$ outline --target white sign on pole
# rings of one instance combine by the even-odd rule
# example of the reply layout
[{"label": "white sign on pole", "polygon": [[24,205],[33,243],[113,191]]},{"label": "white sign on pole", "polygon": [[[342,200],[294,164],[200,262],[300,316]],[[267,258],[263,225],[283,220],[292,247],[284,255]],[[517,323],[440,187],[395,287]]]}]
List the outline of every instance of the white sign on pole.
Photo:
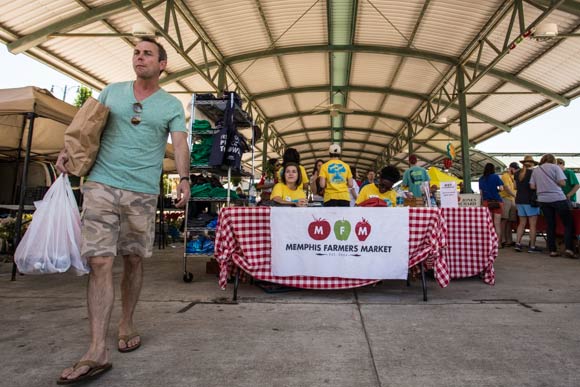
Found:
[{"label": "white sign on pole", "polygon": [[442,208],[458,208],[458,195],[456,182],[452,181],[453,182],[442,182],[440,190],[440,203]]}]

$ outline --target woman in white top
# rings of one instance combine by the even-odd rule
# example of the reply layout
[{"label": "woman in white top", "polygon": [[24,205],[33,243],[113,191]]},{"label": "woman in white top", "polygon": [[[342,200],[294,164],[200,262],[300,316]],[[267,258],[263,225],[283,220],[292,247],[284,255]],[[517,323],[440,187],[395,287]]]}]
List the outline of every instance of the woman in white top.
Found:
[{"label": "woman in white top", "polygon": [[565,229],[564,239],[566,248],[564,255],[569,258],[577,258],[574,249],[574,240],[575,236],[573,219],[570,204],[561,188],[566,185],[566,177],[561,168],[557,166],[555,157],[551,154],[545,154],[541,159],[538,167],[533,170],[530,180],[530,185],[531,189],[535,189],[537,193],[537,200],[542,210],[547,226],[547,242],[551,257],[555,257],[559,255],[557,251],[555,238],[556,222],[556,214],[560,217]]}]

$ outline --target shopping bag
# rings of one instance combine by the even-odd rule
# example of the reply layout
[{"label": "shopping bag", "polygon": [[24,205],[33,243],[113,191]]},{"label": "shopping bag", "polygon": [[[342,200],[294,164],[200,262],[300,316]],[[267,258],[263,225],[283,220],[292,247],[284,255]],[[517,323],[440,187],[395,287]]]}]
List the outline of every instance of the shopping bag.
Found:
[{"label": "shopping bag", "polygon": [[86,176],[92,167],[96,159],[99,150],[101,135],[108,118],[109,110],[106,106],[100,103],[95,98],[88,98],[79,110],[68,127],[65,132],[64,144],[69,158],[65,165],[70,174],[77,176]]},{"label": "shopping bag", "polygon": [[15,262],[20,272],[27,274],[44,274],[65,272],[71,268],[79,275],[87,274],[89,270],[86,260],[81,258],[80,252],[81,232],[80,216],[67,174],[61,174],[44,196],[43,200],[35,202],[36,210],[33,215],[31,223],[15,251]]}]

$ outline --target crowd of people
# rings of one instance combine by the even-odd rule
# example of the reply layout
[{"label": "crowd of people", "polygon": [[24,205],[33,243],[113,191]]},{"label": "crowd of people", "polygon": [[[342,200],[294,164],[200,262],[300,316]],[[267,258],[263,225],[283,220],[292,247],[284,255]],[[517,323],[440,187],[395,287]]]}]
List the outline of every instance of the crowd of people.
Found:
[{"label": "crowd of people", "polygon": [[[363,205],[366,200],[377,198],[384,201],[385,205],[393,207],[397,205],[397,194],[393,187],[401,178],[399,170],[393,166],[384,167],[380,172],[377,180],[375,170],[367,171],[366,180],[362,181],[358,180],[356,168],[347,164],[341,160],[341,148],[339,144],[331,144],[328,150],[329,160],[325,162],[321,159],[316,160],[311,176],[308,178],[305,168],[300,165],[300,156],[297,150],[293,148],[287,148],[280,163],[278,159],[270,159],[266,165],[264,172],[256,187],[261,190],[261,201],[266,204],[299,206],[314,205],[320,205],[328,207],[349,207]],[[408,197],[420,198],[424,195],[421,188],[423,183],[431,181],[425,169],[416,165],[418,158],[414,155],[410,155],[409,160],[410,167],[403,176],[402,187],[408,190]]]},{"label": "crowd of people", "polygon": [[[519,252],[523,251],[522,238],[527,227],[529,231],[529,241],[528,252],[532,253],[543,252],[536,245],[538,216],[542,213],[546,223],[547,248],[551,257],[558,257],[560,253],[557,248],[556,237],[557,216],[564,226],[564,241],[565,249],[563,255],[569,258],[579,258],[576,254],[574,222],[571,209],[576,199],[575,195],[580,187],[574,171],[565,168],[565,163],[563,159],[557,159],[551,154],[544,154],[538,163],[529,155],[520,161],[522,167],[516,162],[512,162],[504,173],[500,176],[495,173],[495,166],[491,163],[486,163],[483,175],[479,180],[479,185],[483,206],[487,207],[492,215],[495,229],[502,247],[512,247]],[[516,240],[513,241],[512,228],[517,216]]]}]

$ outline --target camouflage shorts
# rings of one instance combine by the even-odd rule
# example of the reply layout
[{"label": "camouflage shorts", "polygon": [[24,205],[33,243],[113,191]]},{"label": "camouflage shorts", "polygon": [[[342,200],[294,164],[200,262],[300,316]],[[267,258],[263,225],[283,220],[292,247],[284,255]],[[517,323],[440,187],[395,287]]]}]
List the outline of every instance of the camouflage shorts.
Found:
[{"label": "camouflage shorts", "polygon": [[81,216],[82,224],[82,236],[81,253],[83,257],[129,255],[135,255],[143,257],[151,257],[154,241],[157,195],[141,193],[119,189],[96,182],[86,182],[83,186],[83,207]]}]

